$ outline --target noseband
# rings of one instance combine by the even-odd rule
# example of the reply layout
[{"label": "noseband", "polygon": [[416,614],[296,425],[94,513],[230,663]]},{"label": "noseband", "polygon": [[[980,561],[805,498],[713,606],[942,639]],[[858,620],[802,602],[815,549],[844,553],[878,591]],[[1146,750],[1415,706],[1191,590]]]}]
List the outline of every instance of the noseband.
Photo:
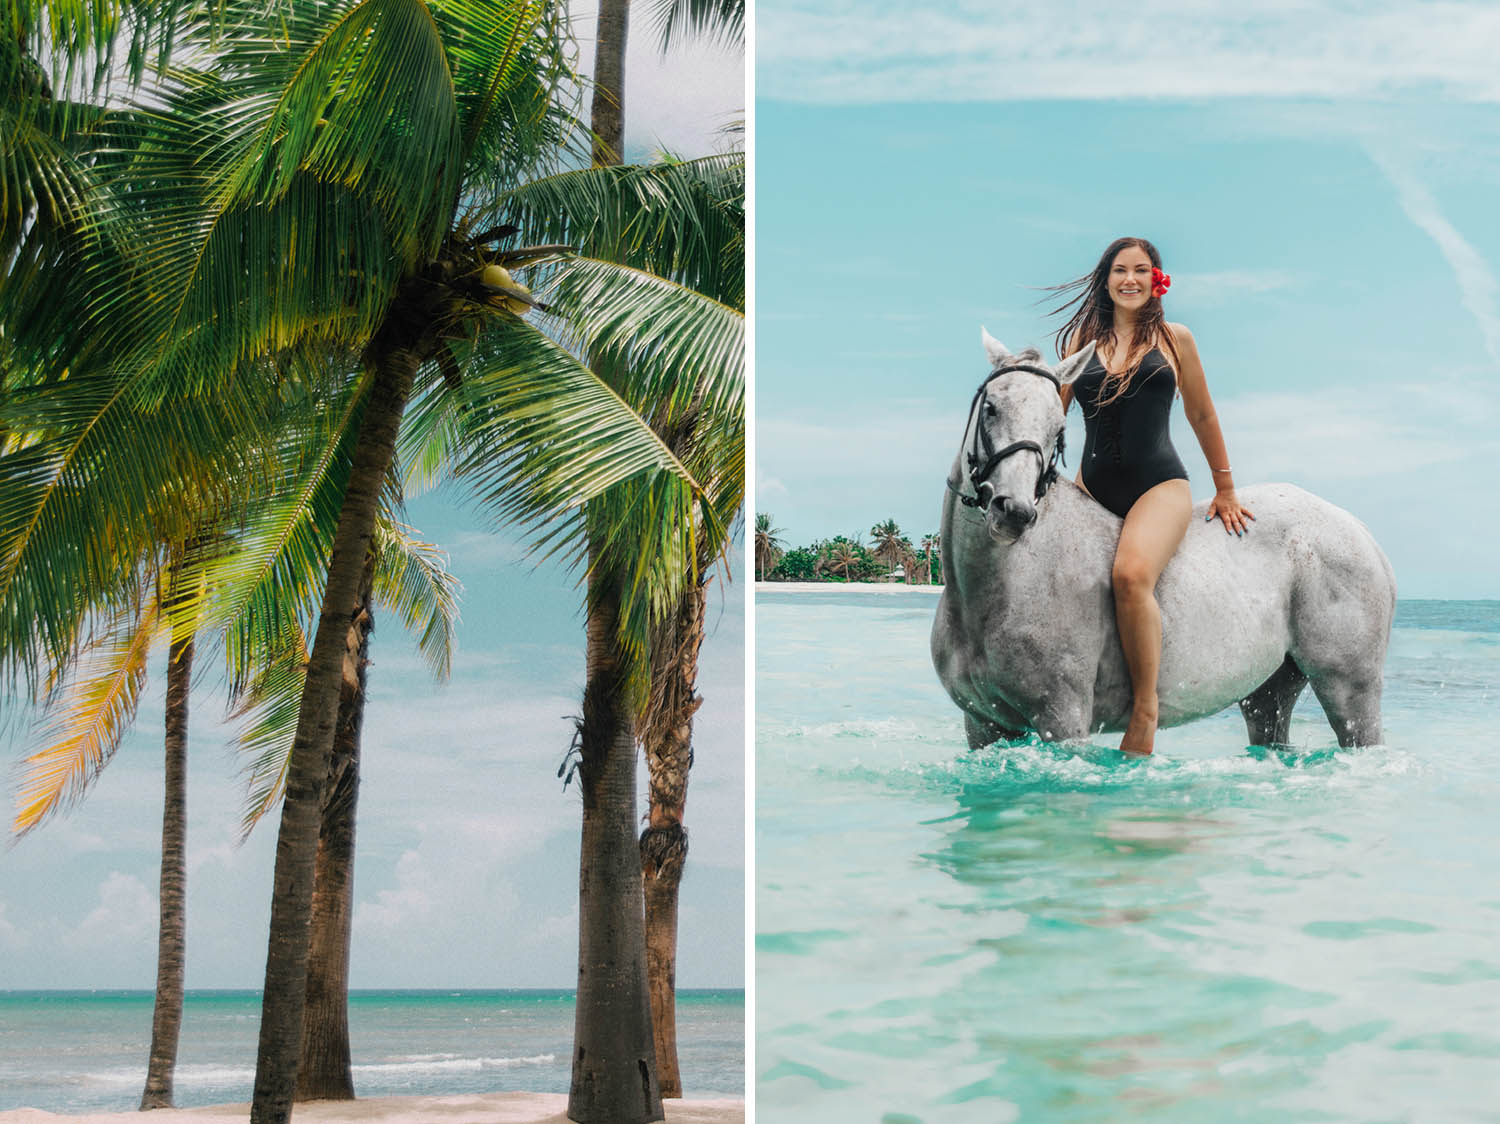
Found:
[{"label": "noseband", "polygon": [[966,454],[969,480],[976,495],[964,495],[951,479],[945,482],[963,505],[987,510],[994,491],[986,482],[993,472],[1005,458],[1017,452],[1030,451],[1036,454],[1043,465],[1036,487],[1034,501],[1039,502],[1058,475],[1058,463],[1065,464],[1064,432],[1060,429],[1049,460],[1039,443],[1028,440],[1016,441],[999,450],[995,449],[987,429],[981,424],[978,409],[990,383],[1002,375],[1018,371],[1030,373],[1047,379],[1061,390],[1061,383],[1055,374],[1044,367],[1023,363],[993,369],[977,390],[971,403],[970,423],[976,435]]}]

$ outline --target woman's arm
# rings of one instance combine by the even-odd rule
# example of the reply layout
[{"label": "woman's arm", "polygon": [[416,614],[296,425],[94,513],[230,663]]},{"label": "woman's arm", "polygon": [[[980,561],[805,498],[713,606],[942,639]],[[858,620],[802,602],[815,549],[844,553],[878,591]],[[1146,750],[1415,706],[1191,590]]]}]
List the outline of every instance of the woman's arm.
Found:
[{"label": "woman's arm", "polygon": [[1242,535],[1248,528],[1247,519],[1253,521],[1253,514],[1238,503],[1226,447],[1219,422],[1206,383],[1206,377],[1194,338],[1183,324],[1168,324],[1178,357],[1177,381],[1183,398],[1185,413],[1212,471],[1216,494],[1209,507],[1207,519],[1219,514],[1227,531]]}]

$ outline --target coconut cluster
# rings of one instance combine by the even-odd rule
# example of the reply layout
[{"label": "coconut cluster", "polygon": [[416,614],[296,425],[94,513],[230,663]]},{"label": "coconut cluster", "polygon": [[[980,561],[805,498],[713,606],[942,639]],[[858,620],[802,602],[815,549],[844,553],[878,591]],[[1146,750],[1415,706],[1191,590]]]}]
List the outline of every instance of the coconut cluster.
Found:
[{"label": "coconut cluster", "polygon": [[491,298],[491,303],[505,308],[516,316],[525,316],[533,306],[521,297],[530,295],[530,290],[512,277],[511,273],[499,264],[488,264],[482,271],[480,280],[485,287],[495,291]]}]

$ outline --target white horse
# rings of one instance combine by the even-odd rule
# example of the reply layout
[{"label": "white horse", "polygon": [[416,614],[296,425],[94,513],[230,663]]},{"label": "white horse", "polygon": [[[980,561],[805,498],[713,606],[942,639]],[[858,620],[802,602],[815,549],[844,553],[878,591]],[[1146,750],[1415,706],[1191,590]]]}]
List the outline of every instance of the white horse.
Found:
[{"label": "white horse", "polygon": [[[1123,730],[1131,713],[1132,687],[1116,627],[1111,577],[1112,562],[1123,521],[1069,481],[1053,480],[1065,421],[1058,388],[1076,377],[1093,354],[1092,345],[1051,369],[1034,349],[1014,356],[985,332],[983,338],[992,370],[972,402],[962,445],[947,482],[941,527],[945,582],[930,643],[934,665],[946,690],[963,712],[971,748],[1033,730],[1049,742],[1084,738],[1094,732]],[[1350,514],[1290,484],[1263,484],[1239,490],[1257,517],[1244,537],[1226,534],[1220,522],[1205,523],[1206,502],[1198,503],[1185,538],[1156,584],[1164,635],[1158,683],[1161,726],[1181,724],[1239,702],[1253,746],[1286,745],[1293,705],[1309,681],[1342,746],[1379,743],[1382,671],[1395,605],[1395,580],[1389,562],[1365,526]]]}]

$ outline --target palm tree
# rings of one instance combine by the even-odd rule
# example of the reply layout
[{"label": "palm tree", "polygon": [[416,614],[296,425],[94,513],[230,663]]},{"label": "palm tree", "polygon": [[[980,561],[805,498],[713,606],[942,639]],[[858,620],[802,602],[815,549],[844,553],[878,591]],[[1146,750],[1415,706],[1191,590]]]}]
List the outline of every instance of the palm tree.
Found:
[{"label": "palm tree", "polygon": [[[661,1096],[681,1096],[675,1037],[675,964],[678,886],[688,844],[682,820],[691,755],[691,719],[700,703],[694,692],[709,563],[723,547],[730,519],[743,500],[743,409],[715,412],[696,386],[685,403],[656,409],[652,427],[677,455],[700,453],[696,477],[713,498],[693,524],[700,537],[697,548],[674,566],[655,566],[654,581],[632,580],[651,589],[654,604],[643,629],[621,618],[618,589],[657,540],[649,506],[618,561],[594,529],[589,536],[589,675],[579,742],[584,814],[580,887],[579,983],[569,1118],[581,1122],[662,1119]],[[594,167],[619,165],[624,146],[624,68],[628,0],[602,0],[598,20],[592,113]],[[675,262],[671,275],[743,310],[743,218],[725,243],[713,248],[721,267],[707,271]],[[652,782],[648,824],[639,841],[639,872],[631,878],[621,858],[627,824],[634,824],[634,734],[642,735]],[[664,50],[676,21],[701,30],[724,25],[729,5],[680,0],[661,6]],[[585,519],[613,524],[620,509],[639,511],[629,485],[593,504]],[[615,800],[591,799],[590,776],[616,777]],[[637,940],[637,884],[644,891],[645,929]],[[643,1012],[649,1022],[647,1040],[641,1037]],[[713,289],[702,284],[710,279],[728,282]],[[650,688],[643,693],[639,682],[643,669]],[[639,1069],[642,1096],[635,1100]],[[741,3],[736,32],[744,23]]]},{"label": "palm tree", "polygon": [[886,563],[889,570],[893,570],[899,565],[903,566],[909,571],[914,560],[914,553],[909,542],[903,535],[893,518],[873,525],[870,532],[874,541],[873,557]]},{"label": "palm tree", "polygon": [[[165,785],[157,978],[151,1050],[141,1108],[171,1107],[177,1044],[182,1012],[185,941],[185,779],[189,693],[194,653],[200,634],[212,626],[208,618],[190,619],[188,629],[172,619],[191,599],[188,588],[203,578],[192,565],[210,552],[217,535],[206,531],[192,542],[146,562],[133,609],[107,623],[98,636],[82,648],[76,671],[50,698],[42,746],[21,764],[19,808],[11,829],[21,836],[80,798],[113,757],[134,717],[150,651],[159,638],[168,641]],[[378,527],[382,547],[377,575],[381,599],[398,609],[409,630],[417,630],[437,674],[446,674],[454,611],[452,583],[426,547],[386,520]],[[231,678],[242,679],[251,671],[262,693],[250,703],[264,708],[279,701],[284,715],[287,691],[299,687],[305,650],[299,643],[284,663],[291,671],[276,701],[264,687],[278,667],[252,643],[230,644]],[[227,628],[245,630],[256,617],[277,616],[287,628],[296,607],[286,604],[286,564],[299,564],[294,555],[282,558],[281,574],[269,575]],[[284,761],[288,729],[263,720],[255,730],[262,740],[280,733]],[[103,471],[97,485],[108,488],[111,473]],[[347,1024],[341,1018],[344,1052],[347,1058]],[[271,797],[263,793],[256,809],[263,812]],[[316,575],[304,573],[300,582],[316,581]],[[316,514],[302,509],[303,522]],[[343,935],[347,961],[347,927]]]},{"label": "palm tree", "polygon": [[[51,470],[0,500],[0,599],[7,604],[11,652],[52,639],[50,625],[26,638],[11,599],[23,563],[48,552],[66,577],[85,587],[109,587],[118,563],[113,556],[57,557],[32,532],[60,493],[51,483],[87,471],[83,451],[114,436],[117,417],[160,424],[165,396],[215,396],[237,378],[305,377],[337,353],[357,358],[360,375],[358,427],[311,649],[283,806],[253,1117],[285,1119],[295,1076],[305,985],[305,952],[317,834],[337,707],[349,609],[356,599],[379,495],[409,396],[436,380],[462,399],[478,441],[504,439],[523,454],[504,458],[492,481],[516,512],[538,516],[639,472],[680,474],[680,464],[623,401],[560,346],[493,304],[476,275],[507,252],[488,249],[512,231],[475,229],[469,222],[501,184],[556,139],[551,96],[567,72],[553,32],[559,13],[553,4],[401,4],[374,0],[297,9],[272,32],[252,4],[224,4],[226,30],[213,39],[203,23],[185,23],[177,33],[188,57],[215,71],[179,69],[161,94],[167,110],[137,122],[112,146],[115,210],[97,223],[81,267],[29,346],[47,370],[74,372],[66,398],[76,416],[29,452]],[[641,322],[620,326],[641,287],[632,281],[612,299],[594,294],[598,320],[622,339],[640,336]],[[112,515],[126,524],[137,509],[154,507],[161,467],[144,463]],[[657,290],[652,330],[677,337],[697,313]],[[601,262],[558,268],[555,286],[583,291],[617,279]],[[667,377],[666,364],[639,362],[641,385]],[[663,530],[692,530],[682,503]],[[96,398],[84,400],[81,372],[96,372]],[[591,347],[609,333],[581,325]],[[108,238],[110,220],[133,238]]]},{"label": "palm tree", "polygon": [[922,571],[924,583],[930,583],[934,572],[934,561],[940,550],[940,532],[931,532],[922,538],[921,544],[924,560]]},{"label": "palm tree", "polygon": [[836,573],[841,573],[847,581],[851,572],[859,564],[859,556],[856,543],[846,539],[839,539],[830,546],[826,557],[825,568]]},{"label": "palm tree", "polygon": [[783,529],[772,526],[772,517],[766,513],[757,513],[754,544],[755,562],[761,580],[765,580],[767,574],[775,568],[777,562],[783,551],[784,543],[779,537]]}]

